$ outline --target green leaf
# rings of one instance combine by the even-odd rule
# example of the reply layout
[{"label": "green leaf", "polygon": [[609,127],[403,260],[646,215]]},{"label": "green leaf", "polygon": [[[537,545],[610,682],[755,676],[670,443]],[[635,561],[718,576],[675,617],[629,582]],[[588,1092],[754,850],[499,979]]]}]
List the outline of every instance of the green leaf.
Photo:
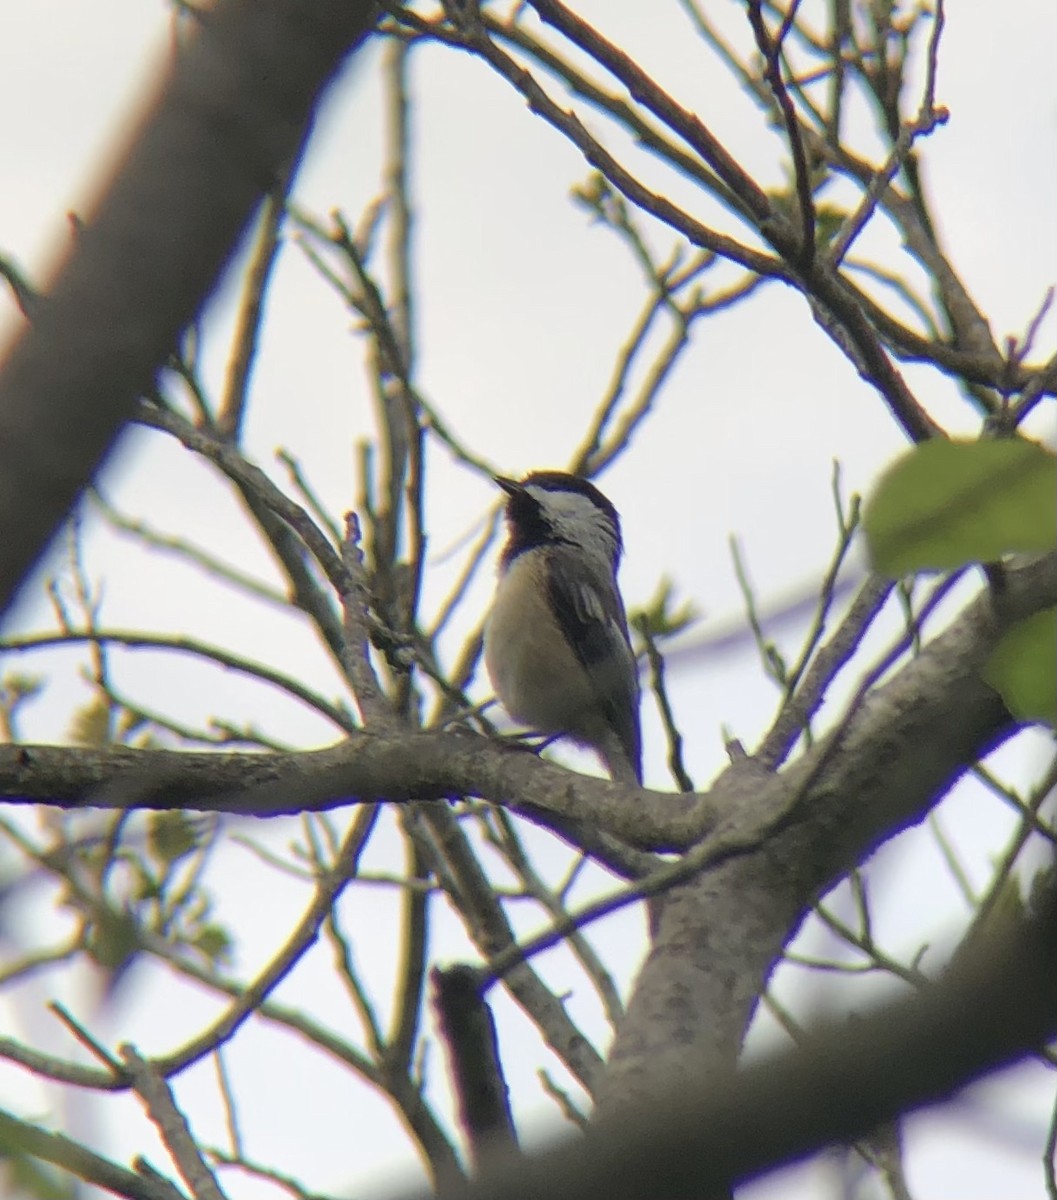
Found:
[{"label": "green leaf", "polygon": [[983,672],[985,680],[999,692],[1012,715],[1022,721],[1043,721],[1057,727],[1057,608],[1050,608],[1014,625],[1002,638],[986,664]]},{"label": "green leaf", "polygon": [[146,718],[141,714],[129,709],[123,709],[117,722],[116,739],[121,742],[126,742],[146,724]]},{"label": "green leaf", "polygon": [[938,439],[915,447],[884,474],[863,512],[863,527],[875,569],[895,578],[923,570],[951,570],[973,562],[992,562],[1012,552],[1044,552],[1057,544],[1057,458],[1039,445],[1019,438],[963,443]]},{"label": "green leaf", "polygon": [[96,915],[86,947],[87,952],[98,964],[106,969],[116,972],[124,968],[139,949],[139,931],[136,922],[130,915],[113,910],[102,910]]},{"label": "green leaf", "polygon": [[129,884],[130,894],[135,901],[140,902],[158,899],[162,893],[162,882],[143,863],[134,861],[128,863],[130,878]]},{"label": "green leaf", "polygon": [[0,696],[4,697],[8,702],[29,699],[36,697],[44,690],[44,677],[34,676],[13,672],[0,678]]},{"label": "green leaf", "polygon": [[629,614],[629,624],[644,635],[659,640],[683,631],[697,620],[698,614],[692,602],[688,599],[677,605],[674,600],[674,584],[666,577],[661,579],[653,596],[645,605]]},{"label": "green leaf", "polygon": [[1050,864],[1036,872],[1031,881],[1027,899],[1027,909],[1030,914],[1037,915],[1042,909],[1054,887],[1057,886],[1057,866],[1051,859]]},{"label": "green leaf", "polygon": [[203,829],[202,822],[179,810],[152,813],[148,821],[148,848],[155,861],[168,865],[177,861],[195,850],[199,845]]},{"label": "green leaf", "polygon": [[109,700],[104,694],[99,693],[75,711],[70,723],[68,735],[71,741],[84,747],[98,747],[111,744],[111,705]]},{"label": "green leaf", "polygon": [[815,205],[816,244],[821,248],[827,248],[838,234],[849,214],[842,209],[828,204]]},{"label": "green leaf", "polygon": [[232,940],[226,929],[217,924],[207,924],[200,929],[192,939],[192,944],[215,966],[222,962],[230,961],[233,944]]},{"label": "green leaf", "polygon": [[[3,1179],[12,1190],[9,1194],[29,1200],[71,1200],[75,1196],[73,1181],[60,1175],[48,1164],[43,1164],[31,1156],[20,1153],[17,1147],[18,1137],[16,1132],[13,1137],[6,1137],[0,1144],[0,1159],[5,1163]],[[12,1148],[8,1147],[7,1142],[14,1142]]]}]

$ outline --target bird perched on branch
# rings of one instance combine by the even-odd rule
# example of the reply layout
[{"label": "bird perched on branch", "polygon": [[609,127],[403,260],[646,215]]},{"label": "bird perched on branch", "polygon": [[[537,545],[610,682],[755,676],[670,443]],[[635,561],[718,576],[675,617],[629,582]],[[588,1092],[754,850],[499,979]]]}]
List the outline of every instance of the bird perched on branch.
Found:
[{"label": "bird perched on branch", "polygon": [[500,560],[499,579],[484,639],[485,664],[498,697],[510,715],[542,733],[566,736],[598,753],[614,781],[641,784],[641,746],[638,674],[616,576],[622,551],[619,516],[613,505],[590,481],[559,471],[536,471],[519,481],[499,476],[495,481],[507,495],[506,518],[508,537]]}]

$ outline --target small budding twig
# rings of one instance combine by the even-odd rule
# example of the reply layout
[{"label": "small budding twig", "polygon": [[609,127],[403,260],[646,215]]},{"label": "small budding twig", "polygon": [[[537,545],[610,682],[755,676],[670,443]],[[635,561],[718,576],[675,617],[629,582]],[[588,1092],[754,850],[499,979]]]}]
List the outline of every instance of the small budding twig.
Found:
[{"label": "small budding twig", "polygon": [[360,525],[355,514],[349,512],[346,516],[345,535],[342,545],[342,560],[345,570],[346,584],[341,593],[344,633],[344,644],[342,652],[343,667],[357,701],[365,725],[384,726],[393,724],[395,714],[370,661],[370,636],[369,629],[370,595],[360,542]]},{"label": "small budding twig", "polygon": [[143,1101],[148,1116],[155,1125],[181,1176],[187,1184],[196,1200],[227,1200],[224,1193],[197,1146],[187,1120],[177,1107],[172,1093],[163,1076],[129,1044],[121,1046],[121,1055],[135,1091]]}]

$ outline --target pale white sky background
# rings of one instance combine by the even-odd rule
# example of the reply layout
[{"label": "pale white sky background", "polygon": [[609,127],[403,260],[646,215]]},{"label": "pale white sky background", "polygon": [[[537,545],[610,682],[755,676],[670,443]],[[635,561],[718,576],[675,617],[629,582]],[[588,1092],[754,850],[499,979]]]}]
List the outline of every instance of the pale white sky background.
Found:
[{"label": "pale white sky background", "polygon": [[[508,473],[567,462],[644,297],[638,269],[611,233],[590,223],[568,194],[588,173],[579,157],[479,63],[432,49],[417,56],[414,75],[419,377],[422,387],[472,449]],[[643,603],[667,574],[705,615],[704,636],[739,620],[742,608],[726,543],[740,536],[765,611],[818,578],[832,553],[831,461],[840,459],[847,488],[864,491],[904,442],[881,403],[813,324],[802,299],[775,287],[703,324],[633,448],[601,481],[623,515],[627,555],[622,581],[629,606]],[[1052,60],[1057,14],[1049,0],[951,3],[937,94],[953,115],[926,147],[927,179],[950,257],[1000,335],[1023,332],[1057,273],[1055,222],[1057,94]],[[160,0],[0,0],[0,249],[35,274],[67,233],[63,213],[79,206],[167,45],[169,15]],[[274,449],[294,452],[331,510],[340,514],[354,498],[354,440],[371,432],[370,394],[347,316],[295,247],[286,247],[269,301],[267,335],[254,378],[247,450],[280,481]],[[334,1194],[377,1195],[415,1172],[413,1158],[383,1103],[287,1036],[252,1026],[227,1050],[249,1153]],[[329,696],[339,685],[325,657],[300,624],[188,575],[187,569],[102,532],[89,538],[88,565],[106,580],[104,619],[113,626],[194,633],[304,677]],[[910,1186],[916,1199],[1044,1196],[1038,1155],[1055,1083],[1029,1068],[975,1091],[956,1113],[931,1114],[908,1124]],[[781,186],[782,144],[764,131],[757,107],[702,56],[677,6],[595,1],[577,6],[693,106],[765,186]],[[108,496],[161,529],[193,538],[268,579],[273,570],[222,483],[160,434],[132,433],[103,479]],[[355,214],[378,192],[381,137],[377,47],[361,55],[330,96],[296,193],[304,208]],[[301,707],[192,662],[131,653],[112,658],[119,687],[182,721],[217,715],[252,721],[291,744],[321,745],[335,732]],[[673,671],[671,685],[694,777],[703,784],[722,766],[724,727],[751,744],[772,716],[776,697],[745,648]],[[873,866],[880,940],[904,958],[954,931],[967,914],[930,839],[907,835],[884,849]],[[220,914],[242,938],[236,971],[248,978],[300,916],[304,892],[235,846],[221,857]],[[0,1063],[0,1103],[98,1140],[121,1161],[142,1150],[164,1161],[135,1105],[123,1098],[67,1101]],[[164,1053],[217,1011],[212,998],[143,974],[95,1026],[110,1044],[133,1039],[144,1053]],[[431,546],[438,554],[468,531],[494,497],[439,449],[429,459]],[[556,1128],[558,1118],[534,1078],[544,1055],[520,1014],[497,998],[512,1093],[530,1132]],[[1010,827],[997,805],[969,794],[944,808],[944,825],[980,886]],[[75,1054],[43,1003],[59,994],[91,1022],[90,996],[45,977],[0,1009],[0,1031]],[[395,910],[386,895],[357,893],[348,910],[360,962],[381,998],[391,964]],[[55,682],[25,720],[29,737],[58,740],[78,698],[77,655],[53,651],[31,664]],[[319,949],[279,993],[349,1033],[349,1012]],[[226,1141],[212,1067],[190,1070],[175,1086],[196,1131],[209,1143]],[[627,913],[594,927],[593,939],[627,986],[642,946],[640,918]],[[908,366],[905,377],[947,429],[975,432],[974,415],[933,372]],[[828,1170],[814,1165],[745,1190],[753,1199],[834,1195]],[[206,321],[207,377],[221,380],[233,292],[222,287]],[[1046,749],[1040,738],[1020,741],[1001,757],[1013,779],[1029,780]],[[664,785],[664,750],[651,709],[646,712],[648,780]],[[729,221],[647,161],[656,181],[709,220]],[[845,993],[831,978],[788,986],[830,1008]],[[741,45],[749,35],[740,4],[709,4]],[[439,560],[427,579],[427,606],[443,597],[457,565]],[[225,1181],[234,1200],[276,1196],[274,1189],[233,1177]],[[601,1015],[578,994],[571,1010],[602,1041]],[[455,922],[438,920],[438,945],[465,954]],[[1039,333],[1039,360],[1050,353],[1057,325],[1052,313]],[[467,620],[488,601],[489,572],[476,584]],[[282,846],[290,828],[243,831]],[[7,294],[0,296],[0,331],[16,320]],[[1035,432],[1049,436],[1053,417],[1041,411]],[[394,843],[381,838],[372,855],[377,866]],[[553,979],[563,979],[559,952],[546,961]],[[26,625],[48,620],[42,610],[25,607]]]}]

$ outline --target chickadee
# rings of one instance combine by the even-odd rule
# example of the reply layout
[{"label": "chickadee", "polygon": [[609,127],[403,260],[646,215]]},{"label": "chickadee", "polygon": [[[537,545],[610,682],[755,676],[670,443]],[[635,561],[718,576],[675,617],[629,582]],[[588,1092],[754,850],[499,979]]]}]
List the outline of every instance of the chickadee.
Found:
[{"label": "chickadee", "polygon": [[565,735],[598,753],[615,781],[641,784],[641,747],[638,674],[616,575],[622,551],[619,517],[613,505],[592,483],[561,471],[534,471],[519,482],[498,476],[495,481],[507,494],[506,517],[508,536],[501,558],[496,593],[484,636],[485,664],[497,695],[511,716],[544,733]]}]

